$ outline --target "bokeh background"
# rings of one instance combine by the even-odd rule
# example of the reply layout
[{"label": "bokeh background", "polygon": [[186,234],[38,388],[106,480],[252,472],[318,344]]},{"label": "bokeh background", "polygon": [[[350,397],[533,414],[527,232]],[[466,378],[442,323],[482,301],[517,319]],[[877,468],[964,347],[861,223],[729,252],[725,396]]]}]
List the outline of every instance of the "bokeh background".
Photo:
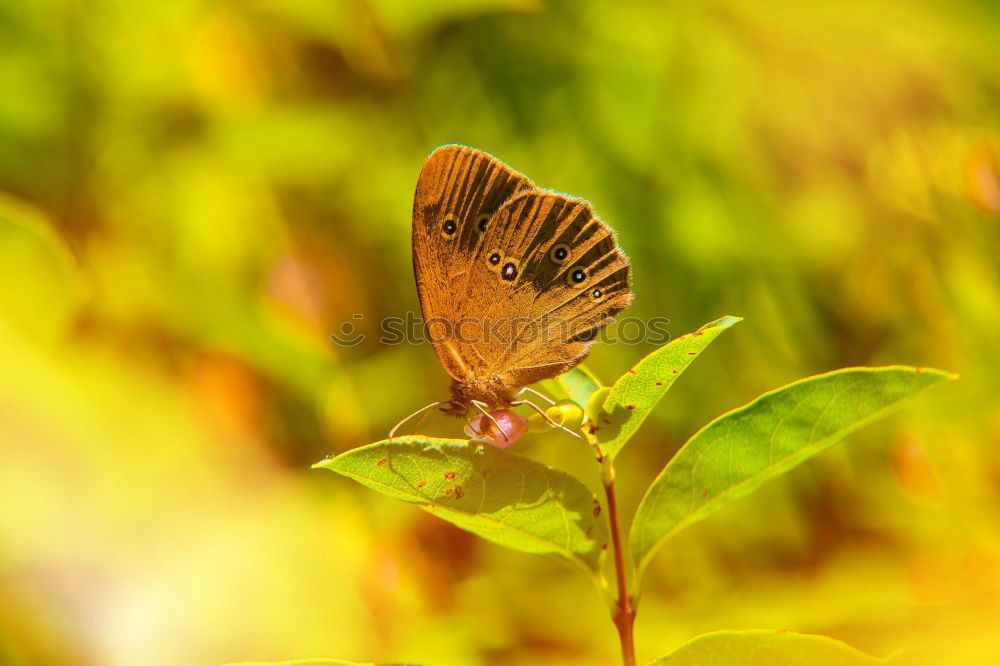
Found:
[{"label": "bokeh background", "polygon": [[[247,1],[5,0],[0,6],[0,660],[13,666],[176,666],[313,656],[451,664],[612,664],[619,648],[605,606],[588,582],[562,564],[494,546],[308,464],[382,437],[401,416],[447,393],[447,379],[429,346],[378,344],[378,320],[418,309],[408,245],[412,191],[423,159],[439,143],[462,142],[492,152],[542,185],[590,199],[632,258],[636,299],[630,315],[669,317],[676,336],[727,313],[746,317],[689,370],[619,460],[620,491],[626,515],[672,452],[708,419],[784,382],[845,365],[904,363],[940,367],[963,375],[673,540],[648,573],[636,628],[640,657],[661,655],[699,632],[730,628],[776,628],[825,633],[880,656],[902,649],[912,664],[1000,664],[1000,13],[988,0],[802,2],[798,0],[609,3],[596,0],[253,0]],[[527,437],[515,450],[599,482],[587,450],[563,435]],[[596,346],[589,366],[609,382],[652,346]],[[327,339],[347,321],[368,337],[356,347],[337,347]],[[421,431],[457,437],[461,423],[436,416]]]}]

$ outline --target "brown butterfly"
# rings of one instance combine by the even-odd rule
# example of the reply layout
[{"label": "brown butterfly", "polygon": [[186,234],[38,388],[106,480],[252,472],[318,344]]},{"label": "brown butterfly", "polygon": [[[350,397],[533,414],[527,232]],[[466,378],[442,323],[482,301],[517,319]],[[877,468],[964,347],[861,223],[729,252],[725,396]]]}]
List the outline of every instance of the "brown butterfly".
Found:
[{"label": "brown butterfly", "polygon": [[588,202],[537,187],[527,178],[485,152],[459,145],[444,145],[427,158],[417,182],[413,208],[412,239],[414,273],[426,327],[440,361],[453,380],[450,400],[434,403],[422,409],[441,405],[442,412],[467,417],[473,408],[489,419],[489,411],[525,404],[546,416],[538,406],[517,398],[530,384],[565,373],[585,359],[597,332],[632,301],[629,262],[616,243],[614,232],[595,216]]}]

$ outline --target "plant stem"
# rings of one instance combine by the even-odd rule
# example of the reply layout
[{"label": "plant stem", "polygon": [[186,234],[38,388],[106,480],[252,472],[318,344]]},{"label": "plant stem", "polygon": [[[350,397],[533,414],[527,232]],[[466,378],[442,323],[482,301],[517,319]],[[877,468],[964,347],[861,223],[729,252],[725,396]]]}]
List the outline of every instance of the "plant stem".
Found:
[{"label": "plant stem", "polygon": [[617,595],[616,608],[612,618],[619,635],[624,666],[635,666],[636,662],[633,634],[635,611],[634,600],[629,593],[625,565],[625,556],[621,533],[620,521],[614,484],[615,478],[613,466],[609,460],[603,464],[602,478],[607,500],[617,586]]}]

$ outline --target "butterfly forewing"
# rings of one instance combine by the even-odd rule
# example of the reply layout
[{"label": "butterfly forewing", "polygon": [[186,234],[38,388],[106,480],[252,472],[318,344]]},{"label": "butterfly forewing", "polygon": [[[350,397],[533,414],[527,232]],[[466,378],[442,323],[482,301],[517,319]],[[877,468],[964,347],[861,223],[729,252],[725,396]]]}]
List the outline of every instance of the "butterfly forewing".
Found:
[{"label": "butterfly forewing", "polygon": [[[414,200],[412,238],[414,272],[423,314],[432,338],[450,334],[441,324],[448,322],[451,329],[467,313],[461,293],[455,291],[456,282],[465,280],[473,266],[472,257],[481,244],[490,220],[502,204],[518,192],[534,187],[526,177],[484,152],[458,145],[445,145],[436,150],[427,158],[418,180]],[[467,377],[468,367],[456,353],[455,345],[435,344],[435,349],[446,370],[458,381]]]}]

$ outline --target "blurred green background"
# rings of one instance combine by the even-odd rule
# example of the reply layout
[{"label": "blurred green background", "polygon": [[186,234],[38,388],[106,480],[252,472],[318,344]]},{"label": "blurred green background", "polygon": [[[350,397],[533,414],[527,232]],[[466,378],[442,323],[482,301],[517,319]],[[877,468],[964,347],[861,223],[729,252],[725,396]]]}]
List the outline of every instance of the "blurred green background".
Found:
[{"label": "blurred green background", "polygon": [[[648,573],[636,629],[640,658],[662,654],[699,632],[728,628],[780,628],[828,634],[877,655],[904,648],[908,664],[1000,664],[1000,177],[1000,8],[985,0],[804,2],[788,0],[626,3],[524,0],[253,0],[247,1],[3,0],[0,17],[0,663],[20,665],[173,666],[312,656],[450,664],[612,664],[619,650],[607,610],[588,582],[562,564],[486,544],[421,512],[307,465],[326,455],[382,438],[399,417],[447,393],[448,380],[429,346],[378,344],[378,319],[418,309],[408,246],[412,192],[422,161],[437,144],[459,141],[493,153],[541,185],[590,199],[632,258],[636,299],[628,315],[669,317],[676,336],[727,313],[746,317],[687,372],[619,461],[620,495],[626,515],[672,452],[706,420],[784,382],[844,365],[907,363],[961,372],[961,381],[937,390],[673,540]],[[599,483],[588,451],[563,435],[529,436],[514,449]],[[609,382],[652,347],[620,344],[596,346],[588,365]],[[346,320],[358,324],[366,342],[346,349],[327,340]],[[421,431],[459,437],[461,423],[435,416]]]}]

